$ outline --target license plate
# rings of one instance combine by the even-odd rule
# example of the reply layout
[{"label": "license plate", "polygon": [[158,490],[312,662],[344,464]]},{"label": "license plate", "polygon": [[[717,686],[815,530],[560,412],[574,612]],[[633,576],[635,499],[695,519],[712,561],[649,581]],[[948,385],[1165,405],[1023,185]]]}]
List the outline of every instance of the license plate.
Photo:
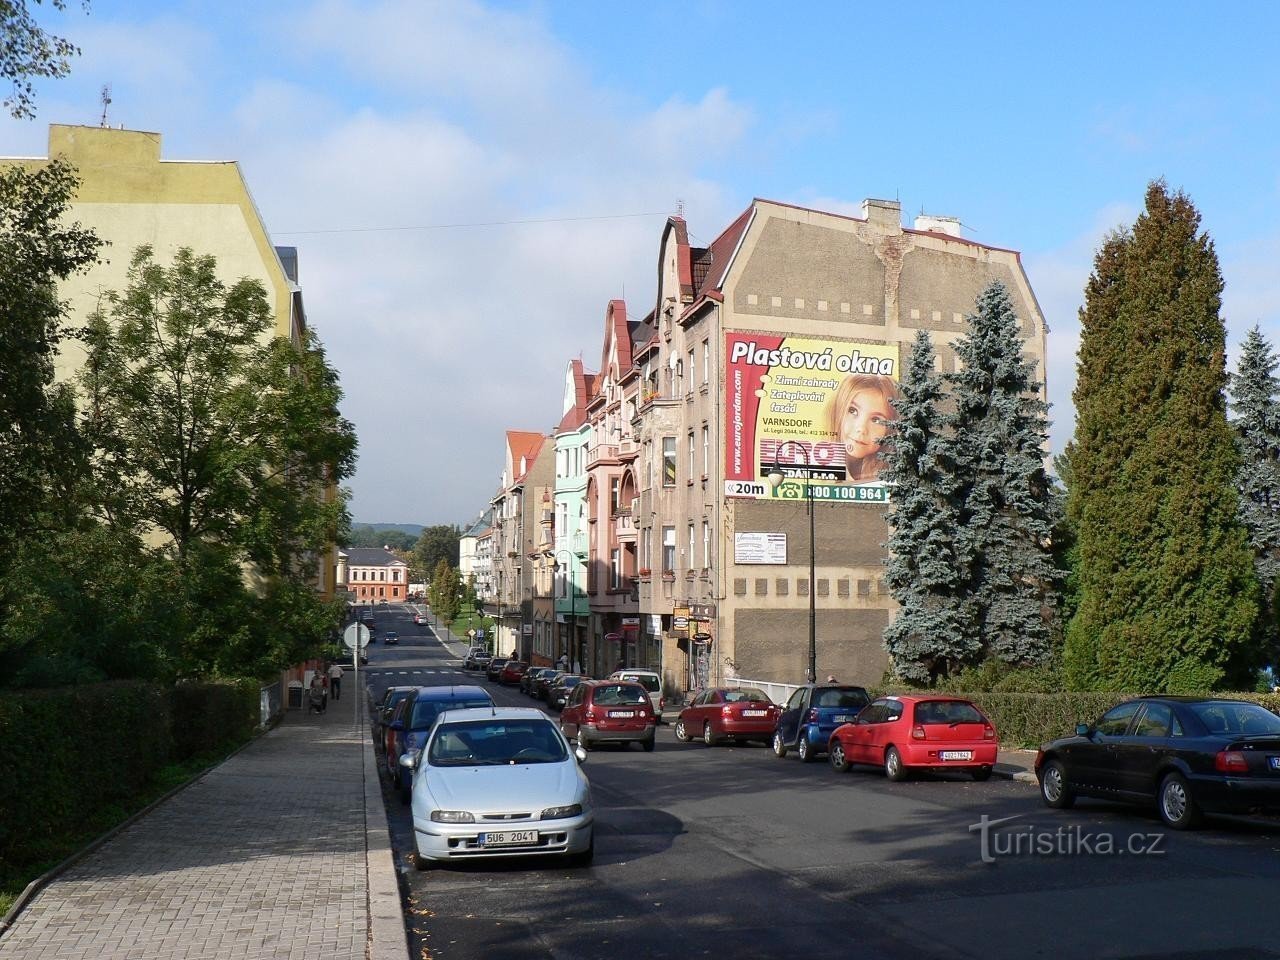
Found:
[{"label": "license plate", "polygon": [[767,716],[767,710],[758,710],[748,709],[742,711],[742,717],[762,717]]},{"label": "license plate", "polygon": [[630,718],[635,716],[635,711],[612,710],[607,713],[610,718]]},{"label": "license plate", "polygon": [[835,723],[840,724],[851,722],[852,718],[850,715],[836,715],[833,719]]},{"label": "license plate", "polygon": [[972,751],[941,751],[939,755],[941,759],[945,761],[950,760],[972,760]]},{"label": "license plate", "polygon": [[1271,769],[1276,770],[1280,770],[1280,756],[1269,756],[1269,762]]},{"label": "license plate", "polygon": [[483,833],[478,836],[479,845],[488,847],[535,845],[539,842],[538,830],[528,830],[526,831],[510,831]]}]

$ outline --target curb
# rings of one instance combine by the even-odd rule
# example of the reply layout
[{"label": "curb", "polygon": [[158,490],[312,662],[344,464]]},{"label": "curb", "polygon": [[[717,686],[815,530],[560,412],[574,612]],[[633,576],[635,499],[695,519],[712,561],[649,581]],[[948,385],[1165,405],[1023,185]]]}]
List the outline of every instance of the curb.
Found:
[{"label": "curb", "polygon": [[10,909],[0,920],[0,939],[11,928],[27,905],[49,883],[82,859],[128,828],[167,801],[199,781],[209,773],[247,748],[277,724],[278,720],[266,729],[257,731],[249,740],[217,761],[204,768],[184,782],[174,787],[120,823],[111,828],[30,882],[19,895]]},{"label": "curb", "polygon": [[406,960],[409,952],[407,933],[400,889],[389,838],[389,831],[372,740],[368,727],[367,690],[361,690],[362,707],[359,711],[363,762],[367,887],[368,935],[368,960]]}]

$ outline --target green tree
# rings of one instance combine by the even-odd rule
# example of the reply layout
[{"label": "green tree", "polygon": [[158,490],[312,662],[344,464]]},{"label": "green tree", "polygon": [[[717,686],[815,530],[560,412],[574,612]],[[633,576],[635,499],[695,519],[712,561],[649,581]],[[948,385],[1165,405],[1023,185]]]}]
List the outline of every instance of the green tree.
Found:
[{"label": "green tree", "polygon": [[457,568],[449,565],[446,560],[440,559],[435,568],[428,589],[428,602],[435,615],[446,623],[452,622],[458,615],[460,608],[460,595],[462,591],[462,582]]},{"label": "green tree", "polygon": [[[59,78],[67,75],[70,69],[69,58],[79,53],[78,48],[66,40],[48,32],[36,22],[26,0],[0,0],[0,79],[12,83],[12,93],[2,101],[4,107],[15,119],[31,118],[35,116],[33,78]],[[65,0],[50,0],[54,9],[65,10]],[[88,10],[87,0],[81,5]],[[38,6],[42,0],[33,0]]]},{"label": "green tree", "polygon": [[[55,384],[54,361],[66,333],[67,305],[57,297],[57,284],[94,264],[102,241],[76,223],[68,223],[68,209],[78,184],[73,169],[59,159],[35,169],[13,168],[0,172],[0,332],[5,346],[0,352],[0,511],[0,568],[13,554],[19,539],[43,527],[56,528],[76,515],[73,491],[88,453],[77,430],[72,392],[65,384]],[[57,511],[62,521],[51,523],[48,512]]]},{"label": "green tree", "polygon": [[459,564],[460,554],[459,542],[462,534],[461,528],[455,525],[436,525],[424,528],[413,549],[413,561],[411,565],[411,579],[434,572],[442,561],[448,566],[456,568]]},{"label": "green tree", "polygon": [[1219,311],[1222,282],[1212,241],[1200,231],[1200,217],[1190,200],[1157,180],[1147,188],[1145,210],[1130,230],[1109,237],[1098,253],[1085,293],[1075,401],[1078,428],[1069,449],[1072,476],[1067,507],[1078,534],[1080,606],[1067,634],[1064,663],[1069,684],[1084,689],[1182,692],[1212,688],[1250,676],[1256,655],[1253,644],[1259,592],[1246,532],[1238,518],[1237,454],[1225,413],[1225,331]]},{"label": "green tree", "polygon": [[88,359],[80,378],[90,413],[90,432],[98,447],[96,466],[98,503],[110,522],[145,535],[157,530],[167,536],[166,547],[181,563],[200,542],[236,550],[268,576],[308,578],[314,571],[315,552],[339,536],[349,523],[343,494],[332,494],[354,464],[355,434],[336,409],[341,396],[336,375],[312,334],[297,346],[285,337],[271,337],[271,313],[260,283],[244,279],[227,288],[218,277],[215,259],[182,248],[169,268],[155,262],[149,246],[135,252],[125,294],[109,293],[87,329]]},{"label": "green tree", "polygon": [[1254,559],[1254,569],[1261,588],[1260,632],[1270,656],[1274,658],[1277,647],[1277,589],[1280,578],[1280,409],[1277,405],[1280,383],[1276,376],[1277,358],[1256,325],[1243,341],[1236,373],[1229,376],[1232,424],[1240,460],[1237,482],[1241,520],[1248,532]]},{"label": "green tree", "polygon": [[951,459],[952,442],[943,422],[943,379],[934,369],[935,353],[927,332],[918,331],[899,385],[900,397],[895,403],[897,415],[886,448],[886,468],[882,474],[890,490],[887,584],[900,607],[883,636],[897,675],[913,683],[931,683],[980,658],[981,642],[961,613],[967,560],[957,554],[956,532],[959,522]]},{"label": "green tree", "polygon": [[960,508],[956,552],[966,563],[963,614],[987,655],[1015,667],[1042,664],[1049,658],[1056,635],[1058,572],[1051,553],[1052,535],[1062,510],[1044,463],[1047,434],[1047,405],[1041,400],[1034,362],[1025,357],[1013,304],[1005,287],[997,280],[979,295],[966,333],[954,344],[960,369],[947,377],[955,410],[946,423],[951,437],[952,481]]},{"label": "green tree", "polygon": [[376,548],[387,547],[397,552],[411,552],[417,543],[419,538],[407,532],[393,529],[377,528],[367,525],[354,525],[347,541],[348,546],[360,548]]}]

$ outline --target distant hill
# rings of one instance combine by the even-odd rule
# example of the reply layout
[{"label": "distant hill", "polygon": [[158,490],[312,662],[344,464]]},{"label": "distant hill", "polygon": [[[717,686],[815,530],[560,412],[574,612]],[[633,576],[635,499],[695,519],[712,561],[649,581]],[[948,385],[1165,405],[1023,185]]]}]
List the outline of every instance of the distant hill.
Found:
[{"label": "distant hill", "polygon": [[352,527],[353,532],[361,529],[376,530],[393,530],[409,534],[415,537],[419,537],[424,529],[423,525],[407,523],[375,523],[353,522]]}]

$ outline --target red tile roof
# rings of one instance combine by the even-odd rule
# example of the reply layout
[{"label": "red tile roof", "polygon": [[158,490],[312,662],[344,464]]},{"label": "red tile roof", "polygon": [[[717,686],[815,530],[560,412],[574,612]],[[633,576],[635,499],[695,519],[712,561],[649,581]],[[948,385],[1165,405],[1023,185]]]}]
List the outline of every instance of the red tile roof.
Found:
[{"label": "red tile roof", "polygon": [[611,339],[616,342],[620,377],[629,372],[632,365],[632,347],[630,330],[627,320],[625,300],[615,299],[610,301],[606,310],[606,334],[602,351],[601,372],[607,371],[609,361],[609,348]]},{"label": "red tile roof", "polygon": [[[543,434],[535,432],[511,431],[506,432],[507,444],[511,460],[510,464],[514,483],[522,481],[537,457],[546,438]],[[519,465],[523,457],[526,462],[526,469],[522,472]]]},{"label": "red tile roof", "polygon": [[576,430],[586,422],[586,412],[594,381],[594,375],[584,371],[582,361],[578,359],[570,360],[570,367],[574,381],[574,403],[565,413],[554,432],[558,434]]}]

